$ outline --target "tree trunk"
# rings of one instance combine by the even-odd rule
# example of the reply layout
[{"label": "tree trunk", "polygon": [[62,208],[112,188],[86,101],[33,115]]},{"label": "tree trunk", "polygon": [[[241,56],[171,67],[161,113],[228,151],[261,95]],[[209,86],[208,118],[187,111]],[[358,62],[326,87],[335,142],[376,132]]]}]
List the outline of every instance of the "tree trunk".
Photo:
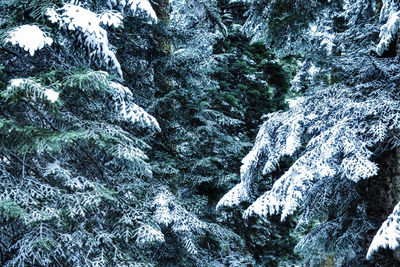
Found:
[{"label": "tree trunk", "polygon": [[335,256],[330,254],[326,254],[324,258],[321,262],[321,267],[335,267],[336,265],[335,260]]},{"label": "tree trunk", "polygon": [[[166,67],[167,62],[173,53],[173,49],[171,41],[165,33],[167,32],[162,30],[159,35],[154,38],[158,44],[158,48],[161,53],[154,71],[154,81],[157,88],[156,96],[161,98],[166,95],[174,89],[174,82],[169,72]],[[162,130],[162,134],[160,137],[160,142],[167,148],[167,152],[175,156],[177,152],[177,145],[173,138],[172,138],[175,133],[171,126],[171,122],[173,122],[176,111],[176,101],[171,97],[159,104],[160,109],[158,113],[158,118]],[[167,30],[170,23],[170,5],[169,0],[153,0],[153,8],[155,11],[158,19],[158,23]],[[179,174],[171,174],[168,185],[171,192],[176,196],[178,192],[179,178]]]},{"label": "tree trunk", "polygon": [[[159,23],[163,24],[164,26],[168,26],[170,23],[170,5],[169,0],[154,0],[154,4],[153,7],[159,21]],[[156,39],[159,45],[160,50],[165,54],[168,55],[172,54],[172,45],[169,39],[164,36],[157,36]]]}]

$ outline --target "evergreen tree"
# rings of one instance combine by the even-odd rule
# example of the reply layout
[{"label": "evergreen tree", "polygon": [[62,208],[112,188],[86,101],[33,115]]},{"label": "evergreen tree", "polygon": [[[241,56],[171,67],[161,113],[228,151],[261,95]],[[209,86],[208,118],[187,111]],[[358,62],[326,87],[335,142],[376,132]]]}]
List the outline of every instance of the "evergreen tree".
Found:
[{"label": "evergreen tree", "polygon": [[[1,62],[3,66],[1,94],[1,182],[0,209],[1,223],[0,252],[2,266],[134,266],[154,264],[156,260],[150,248],[164,242],[164,235],[149,213],[152,193],[149,181],[153,174],[144,151],[149,149],[147,142],[151,133],[158,132],[160,128],[156,119],[134,103],[135,97],[130,89],[123,85],[121,66],[107,35],[121,27],[124,17],[121,12],[131,12],[127,17],[142,12],[149,13],[141,19],[150,22],[155,20],[154,12],[148,2],[109,2],[109,7],[102,2],[64,3],[57,1],[2,1],[1,18]],[[102,68],[117,76],[101,70],[93,70]]]},{"label": "evergreen tree", "polygon": [[[317,266],[331,264],[346,266],[393,266],[399,263],[397,254],[380,248],[398,249],[398,207],[388,216],[399,199],[397,153],[399,134],[398,61],[397,37],[399,4],[395,1],[373,1],[365,0],[343,1],[298,1],[257,1],[251,4],[244,30],[256,40],[261,40],[277,48],[281,56],[300,51],[305,60],[299,64],[299,70],[292,82],[292,92],[301,96],[289,100],[289,110],[267,115],[255,141],[254,147],[244,159],[241,169],[241,181],[219,201],[218,206],[235,206],[242,202],[252,202],[244,213],[244,218],[259,216],[267,221],[272,215],[281,214],[282,221],[300,212],[296,228],[303,237],[295,248],[305,256],[305,263]],[[264,180],[274,177],[288,157],[294,161],[262,195],[256,189]]]},{"label": "evergreen tree", "polygon": [[[157,117],[163,130],[155,139],[153,153],[150,157],[154,167],[154,179],[163,189],[167,185],[168,194],[161,190],[154,210],[155,214],[161,214],[164,206],[157,203],[162,202],[172,207],[169,212],[172,217],[179,218],[176,210],[184,209],[202,219],[202,223],[189,226],[185,233],[175,227],[188,220],[186,215],[182,213],[179,222],[166,223],[165,231],[169,233],[169,238],[175,239],[180,235],[179,239],[183,241],[170,246],[174,251],[168,253],[165,260],[176,265],[194,264],[205,267],[211,263],[216,266],[231,262],[251,262],[251,256],[246,254],[237,234],[225,227],[218,226],[213,206],[223,184],[237,177],[231,170],[236,166],[235,158],[247,144],[244,138],[239,145],[235,138],[242,121],[233,118],[214,108],[211,99],[218,86],[211,76],[216,62],[213,53],[213,45],[221,29],[213,20],[218,13],[208,13],[216,9],[212,2],[186,1],[174,1],[171,6],[172,12],[169,27],[163,32],[171,43],[172,51],[160,56],[154,63],[156,91],[155,96],[154,113]],[[187,254],[179,252],[183,248],[191,253]]]}]

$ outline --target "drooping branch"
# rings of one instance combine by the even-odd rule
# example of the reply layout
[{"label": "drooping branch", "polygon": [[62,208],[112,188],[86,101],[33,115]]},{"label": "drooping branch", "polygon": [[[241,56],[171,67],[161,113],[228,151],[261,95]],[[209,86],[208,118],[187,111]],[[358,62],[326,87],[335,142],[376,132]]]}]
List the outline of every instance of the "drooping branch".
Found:
[{"label": "drooping branch", "polygon": [[201,2],[206,10],[207,11],[207,15],[210,17],[211,21],[212,21],[218,25],[222,33],[225,38],[228,37],[228,33],[227,28],[223,23],[221,18],[217,13],[212,10],[210,6],[203,1],[201,1]]}]

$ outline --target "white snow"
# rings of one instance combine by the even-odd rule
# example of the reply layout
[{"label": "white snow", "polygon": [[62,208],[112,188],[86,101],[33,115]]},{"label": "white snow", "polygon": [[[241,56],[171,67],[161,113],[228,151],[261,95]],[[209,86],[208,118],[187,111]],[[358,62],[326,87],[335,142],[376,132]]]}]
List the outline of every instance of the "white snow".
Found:
[{"label": "white snow", "polygon": [[286,99],[286,101],[289,105],[289,108],[292,109],[300,107],[300,104],[304,101],[304,97],[297,97],[295,98],[290,98]]},{"label": "white snow", "polygon": [[44,93],[49,101],[53,103],[57,101],[59,96],[59,93],[51,89],[46,89],[44,92]]},{"label": "white snow", "polygon": [[376,51],[378,55],[382,55],[384,51],[386,51],[390,44],[393,39],[400,28],[400,11],[396,12],[395,12],[390,15],[388,20],[385,24],[381,26],[380,31],[380,40],[376,48]]},{"label": "white snow", "polygon": [[19,87],[26,82],[24,81],[26,80],[19,78],[15,78],[17,79],[12,79],[10,83],[11,86],[14,87]]},{"label": "white snow", "polygon": [[[250,198],[252,182],[254,184],[254,176],[257,176],[256,165],[266,157],[267,159],[261,174],[268,174],[274,170],[283,156],[294,154],[301,146],[300,137],[304,131],[303,124],[304,116],[293,116],[293,113],[287,112],[285,118],[292,122],[284,129],[290,133],[286,137],[281,136],[279,144],[273,144],[271,140],[276,133],[282,133],[282,129],[278,129],[281,124],[278,115],[280,113],[271,114],[269,120],[264,123],[261,127],[258,134],[253,148],[242,161],[242,165],[240,170],[241,182],[229,191],[218,203],[217,208],[224,206],[234,206],[244,201],[248,201]],[[282,204],[276,204],[280,201],[274,201],[281,195],[283,200],[285,197],[281,194],[279,194],[276,192],[269,193],[261,198],[258,202],[254,202],[253,204],[244,215],[245,217],[255,213],[265,216],[271,213],[275,213],[279,211]],[[273,152],[277,149],[280,153]],[[294,203],[291,207],[295,207]],[[285,184],[286,188],[289,185]],[[292,173],[286,175],[292,175]]]},{"label": "white snow", "polygon": [[398,2],[397,0],[382,0],[383,5],[380,14],[380,22],[384,24],[380,27],[380,40],[376,48],[377,55],[382,55],[384,51],[388,48],[391,42],[399,30],[400,26],[400,14]]},{"label": "white snow", "polygon": [[111,63],[113,67],[122,78],[122,72],[121,67],[113,51],[110,49],[107,31],[100,26],[100,24],[115,25],[119,26],[120,25],[118,21],[119,16],[116,12],[113,17],[109,14],[102,16],[82,7],[70,4],[66,4],[61,8],[56,10],[52,8],[46,9],[46,14],[52,23],[58,23],[60,27],[66,28],[71,31],[81,32],[84,38],[84,43],[89,49],[93,51],[92,53],[103,57],[104,63],[107,64]]},{"label": "white snow", "polygon": [[320,68],[316,67],[312,62],[311,65],[311,66],[308,70],[308,72],[310,76],[314,76],[316,74],[320,71]]},{"label": "white snow", "polygon": [[[114,8],[118,8],[122,10],[126,7],[130,9],[133,15],[139,10],[141,11],[151,18],[152,18],[153,21],[157,22],[157,18],[156,14],[149,1],[147,0],[107,0],[107,4],[110,9]],[[172,0],[170,0],[170,3],[172,3]]]},{"label": "white snow", "polygon": [[333,47],[336,45],[333,42],[335,35],[333,34],[327,33],[324,35],[324,39],[321,41],[320,45],[326,49],[328,55],[331,55],[332,53]]},{"label": "white snow", "polygon": [[115,89],[114,99],[116,102],[116,108],[120,113],[120,114],[124,120],[139,124],[140,125],[145,128],[148,127],[157,131],[161,131],[160,127],[156,119],[145,111],[144,109],[134,103],[133,104],[132,93],[127,87],[115,82],[111,82],[110,84],[114,91]]},{"label": "white snow", "polygon": [[137,12],[137,9],[139,9],[143,11],[155,21],[157,22],[157,18],[156,14],[149,1],[145,0],[129,0],[127,4],[129,6],[133,13]]},{"label": "white snow", "polygon": [[319,26],[316,24],[311,24],[309,27],[309,32],[310,36],[316,39],[320,42],[320,46],[324,48],[325,48],[327,54],[331,56],[333,48],[335,45],[333,41],[334,41],[335,36],[332,32],[332,31],[331,27],[321,25]]},{"label": "white snow", "polygon": [[122,24],[122,18],[123,20],[121,13],[117,12],[107,11],[101,14],[97,15],[100,21],[103,25],[107,25],[111,27],[117,28],[121,26]]},{"label": "white snow", "polygon": [[367,259],[370,259],[374,253],[378,251],[381,248],[389,248],[393,250],[399,247],[400,243],[400,202],[395,207],[392,214],[385,221],[374,237],[371,243],[366,256]]},{"label": "white snow", "polygon": [[51,103],[55,103],[58,99],[59,97],[59,93],[50,88],[46,87],[35,81],[31,79],[27,78],[15,78],[17,79],[12,79],[9,86],[7,87],[7,91],[11,92],[10,95],[11,95],[15,94],[15,90],[18,91],[22,88],[28,96],[33,99],[46,99],[50,101]]},{"label": "white snow", "polygon": [[217,211],[220,207],[226,206],[224,207],[232,207],[238,205],[244,201],[245,201],[249,200],[248,195],[243,185],[243,181],[235,186],[227,193],[221,198],[216,207]]},{"label": "white snow", "polygon": [[159,243],[163,243],[165,241],[163,233],[159,230],[151,226],[146,224],[142,224],[139,228],[137,228],[135,236],[136,236],[136,242],[139,246],[151,244],[155,242]]},{"label": "white snow", "polygon": [[311,24],[310,27],[310,34],[313,36],[317,34],[317,30],[318,28],[316,24]]},{"label": "white snow", "polygon": [[9,37],[6,38],[6,42],[10,42],[13,45],[17,45],[22,48],[26,51],[29,51],[29,53],[32,57],[34,55],[35,51],[40,50],[46,45],[51,46],[53,42],[52,38],[47,36],[38,26],[34,25],[24,25],[16,28],[9,33]]}]

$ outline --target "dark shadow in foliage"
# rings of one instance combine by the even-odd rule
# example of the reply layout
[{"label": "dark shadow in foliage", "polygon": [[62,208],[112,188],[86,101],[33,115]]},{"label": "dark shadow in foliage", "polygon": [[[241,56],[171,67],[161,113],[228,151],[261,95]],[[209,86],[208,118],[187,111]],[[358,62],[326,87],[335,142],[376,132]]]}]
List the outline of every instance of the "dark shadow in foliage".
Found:
[{"label": "dark shadow in foliage", "polygon": [[[246,131],[250,132],[250,138],[253,139],[260,124],[262,115],[286,108],[285,96],[286,96],[290,87],[290,79],[291,75],[277,60],[271,50],[267,49],[264,44],[260,43],[250,44],[250,40],[238,31],[232,31],[228,38],[218,40],[214,48],[215,55],[222,55],[226,54],[224,60],[220,62],[213,77],[219,82],[220,88],[215,94],[215,100],[213,104],[225,113],[245,121],[246,125]],[[288,58],[288,63],[293,59]]]}]

